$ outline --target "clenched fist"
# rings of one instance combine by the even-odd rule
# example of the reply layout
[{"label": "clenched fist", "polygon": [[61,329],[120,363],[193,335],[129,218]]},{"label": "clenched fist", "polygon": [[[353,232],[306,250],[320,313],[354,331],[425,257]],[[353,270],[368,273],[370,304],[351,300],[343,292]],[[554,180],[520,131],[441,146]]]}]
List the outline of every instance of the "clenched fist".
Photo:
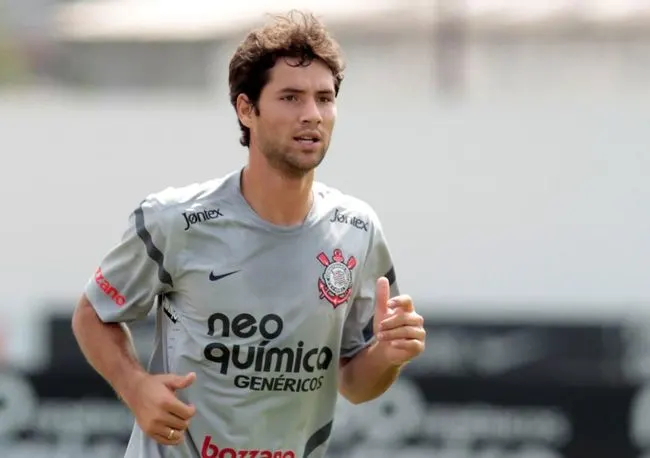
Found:
[{"label": "clenched fist", "polygon": [[176,391],[190,386],[196,378],[194,372],[183,376],[173,374],[145,375],[135,383],[128,397],[124,399],[134,416],[137,423],[144,433],[163,445],[179,445],[184,439],[184,435],[196,410],[194,406],[186,404],[177,398]]},{"label": "clenched fist", "polygon": [[383,277],[377,281],[376,292],[376,302],[374,320],[374,331],[378,341],[377,346],[381,350],[388,364],[398,366],[405,364],[422,353],[425,348],[426,334],[423,317],[416,312],[411,297],[407,295],[401,295],[390,299],[390,287],[387,279]]}]

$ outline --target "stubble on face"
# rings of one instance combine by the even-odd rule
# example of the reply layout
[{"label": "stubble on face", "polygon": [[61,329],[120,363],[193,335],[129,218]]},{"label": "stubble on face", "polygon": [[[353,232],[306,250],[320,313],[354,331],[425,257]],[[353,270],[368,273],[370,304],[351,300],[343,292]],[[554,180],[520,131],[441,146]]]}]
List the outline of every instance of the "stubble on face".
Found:
[{"label": "stubble on face", "polygon": [[[313,61],[306,65],[297,65],[290,59],[280,59],[271,72],[270,78],[260,97],[254,136],[257,147],[270,166],[289,178],[299,179],[310,173],[323,162],[328,149],[336,115],[334,88],[332,73],[325,64],[317,60]],[[302,144],[295,138],[302,135],[318,135],[318,142],[314,144]]]}]

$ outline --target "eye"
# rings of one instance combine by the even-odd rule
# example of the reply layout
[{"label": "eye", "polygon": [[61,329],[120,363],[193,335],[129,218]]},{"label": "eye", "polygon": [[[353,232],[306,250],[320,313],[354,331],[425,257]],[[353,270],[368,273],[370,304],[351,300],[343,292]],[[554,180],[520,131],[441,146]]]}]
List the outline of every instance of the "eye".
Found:
[{"label": "eye", "polygon": [[291,95],[286,95],[281,98],[283,100],[291,102],[297,101],[298,99],[296,95],[290,94]]},{"label": "eye", "polygon": [[321,96],[319,99],[320,102],[323,103],[331,103],[334,101],[333,97],[329,96]]}]

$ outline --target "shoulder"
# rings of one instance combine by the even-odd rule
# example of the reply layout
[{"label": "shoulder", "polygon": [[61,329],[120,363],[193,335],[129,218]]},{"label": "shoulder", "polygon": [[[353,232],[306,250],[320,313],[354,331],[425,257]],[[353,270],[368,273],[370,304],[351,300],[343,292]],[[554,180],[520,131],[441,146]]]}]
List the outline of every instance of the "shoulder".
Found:
[{"label": "shoulder", "polygon": [[322,200],[325,211],[333,213],[342,217],[352,218],[356,218],[367,223],[372,232],[376,231],[381,232],[381,221],[376,211],[367,201],[320,182],[315,182],[314,189],[318,197]]},{"label": "shoulder", "polygon": [[149,194],[141,201],[136,210],[136,215],[139,213],[147,216],[150,222],[161,224],[179,218],[188,211],[209,211],[219,212],[219,204],[229,199],[231,184],[234,174],[228,175],[210,180],[176,187],[171,186]]},{"label": "shoulder", "polygon": [[191,206],[195,204],[208,203],[223,196],[224,198],[228,190],[228,184],[232,178],[231,174],[225,176],[202,182],[198,182],[178,187],[168,187],[150,194],[146,196],[142,203],[162,211],[169,209]]}]

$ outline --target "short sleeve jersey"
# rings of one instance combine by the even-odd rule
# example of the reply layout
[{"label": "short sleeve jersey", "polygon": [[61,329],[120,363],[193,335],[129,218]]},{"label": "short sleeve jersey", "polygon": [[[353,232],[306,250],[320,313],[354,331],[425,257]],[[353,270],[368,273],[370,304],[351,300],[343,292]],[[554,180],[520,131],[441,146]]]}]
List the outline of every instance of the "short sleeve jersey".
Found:
[{"label": "short sleeve jersey", "polygon": [[351,358],[373,341],[372,325],[376,279],[383,275],[389,279],[392,294],[398,294],[391,258],[378,218],[368,204],[319,183],[314,183],[314,203],[303,224],[289,227],[272,225],[259,217],[242,197],[239,171],[218,179],[181,188],[170,188],[147,197],[134,211],[121,241],[109,251],[88,283],[85,293],[103,322],[127,322],[143,318],[156,307],[156,345],[148,367],[150,373],[197,373],[196,383],[178,393],[179,399],[197,406],[183,445],[165,447],[146,437],[135,423],[125,456],[131,458],[320,458],[326,453],[338,395],[337,384],[340,358]]}]

